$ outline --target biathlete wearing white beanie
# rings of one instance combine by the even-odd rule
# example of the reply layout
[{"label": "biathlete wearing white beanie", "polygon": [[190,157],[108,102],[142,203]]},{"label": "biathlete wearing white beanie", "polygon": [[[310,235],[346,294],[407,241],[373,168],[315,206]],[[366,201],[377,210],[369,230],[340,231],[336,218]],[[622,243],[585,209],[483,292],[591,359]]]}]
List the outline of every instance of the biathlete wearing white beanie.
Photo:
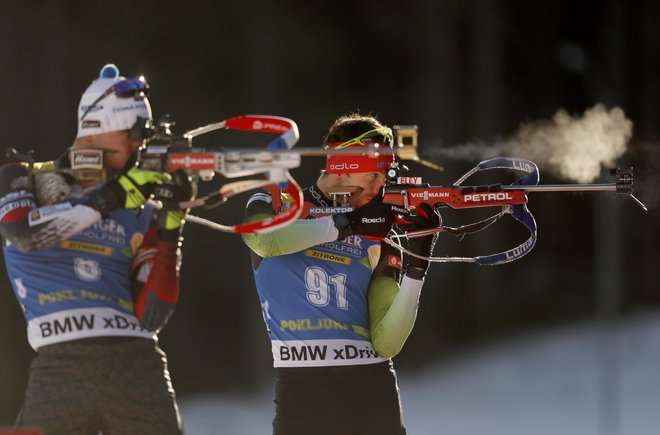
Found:
[{"label": "biathlete wearing white beanie", "polygon": [[113,64],[107,64],[100,71],[99,78],[94,80],[85,91],[82,96],[78,108],[78,127],[77,138],[93,135],[123,130],[131,130],[139,122],[146,120],[152,120],[152,110],[147,96],[149,87],[143,76],[132,78],[127,78],[119,75],[119,69]]}]

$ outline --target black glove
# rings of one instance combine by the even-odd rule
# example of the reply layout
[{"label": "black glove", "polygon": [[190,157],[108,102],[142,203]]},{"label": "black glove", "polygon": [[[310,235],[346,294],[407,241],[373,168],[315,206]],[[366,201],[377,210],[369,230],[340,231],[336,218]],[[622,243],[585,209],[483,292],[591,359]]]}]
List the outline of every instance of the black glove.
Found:
[{"label": "black glove", "polygon": [[191,200],[197,194],[197,187],[188,174],[182,170],[178,170],[172,174],[171,181],[154,186],[153,194],[155,199],[161,202],[163,206],[161,209],[156,211],[156,215],[158,223],[158,235],[161,240],[170,240],[178,238],[186,215],[189,210],[181,210],[179,203]]},{"label": "black glove", "polygon": [[144,170],[136,167],[132,167],[123,174],[108,182],[101,189],[93,191],[90,195],[89,205],[99,211],[104,218],[108,216],[110,212],[120,207],[129,208],[138,208],[145,203],[152,193],[154,186],[170,180],[169,174],[157,171]]},{"label": "black glove", "polygon": [[[405,220],[412,223],[400,227],[407,231],[413,231],[440,227],[441,223],[441,218],[438,212],[427,203],[421,203],[420,206],[422,213],[418,212],[418,216],[407,216]],[[439,233],[426,236],[413,238],[408,239],[408,247],[410,251],[416,254],[424,256],[431,256]],[[409,255],[408,262],[405,274],[411,278],[416,279],[423,279],[429,266],[429,262],[425,260]]]},{"label": "black glove", "polygon": [[408,215],[408,210],[389,204],[384,203],[379,199],[375,198],[365,205],[345,214],[337,214],[332,217],[339,232],[338,240],[342,240],[348,236],[354,234],[381,238],[386,237],[395,221],[395,215]]}]

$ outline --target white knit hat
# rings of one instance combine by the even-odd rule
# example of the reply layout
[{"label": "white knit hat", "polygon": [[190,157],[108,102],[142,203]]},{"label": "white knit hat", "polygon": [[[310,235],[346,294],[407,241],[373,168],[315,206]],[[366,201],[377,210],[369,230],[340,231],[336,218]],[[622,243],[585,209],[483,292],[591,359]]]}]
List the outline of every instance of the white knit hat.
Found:
[{"label": "white knit hat", "polygon": [[112,90],[112,86],[127,79],[119,75],[119,69],[113,64],[107,64],[101,70],[98,79],[94,80],[81,97],[78,109],[78,138],[91,135],[131,129],[139,118],[152,120],[152,113],[149,101],[146,97],[135,97],[121,98]]}]

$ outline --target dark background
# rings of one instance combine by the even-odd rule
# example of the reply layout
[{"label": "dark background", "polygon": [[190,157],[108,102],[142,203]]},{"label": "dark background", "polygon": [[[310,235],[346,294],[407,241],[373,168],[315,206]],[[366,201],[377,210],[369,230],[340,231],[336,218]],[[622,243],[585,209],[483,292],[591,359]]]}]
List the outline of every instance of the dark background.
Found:
[{"label": "dark background", "polygon": [[[634,124],[633,138],[619,163],[636,167],[638,197],[653,206],[647,214],[626,198],[607,194],[535,193],[529,200],[539,226],[539,241],[530,255],[515,263],[494,267],[459,264],[433,265],[423,292],[417,324],[396,365],[402,370],[415,370],[469,346],[491,343],[529,330],[658,308],[660,300],[656,267],[660,266],[658,195],[660,96],[660,6],[655,0],[615,1],[550,0],[537,2],[505,0],[279,2],[245,0],[240,2],[0,1],[0,122],[3,146],[36,150],[39,160],[53,159],[71,144],[76,132],[76,108],[82,92],[106,62],[116,63],[124,76],[145,74],[151,86],[154,114],[170,113],[177,133],[246,112],[292,117],[300,126],[301,146],[319,146],[328,127],[339,114],[355,111],[375,114],[386,124],[417,124],[420,129],[420,152],[478,140],[487,142],[513,134],[522,123],[548,119],[561,108],[576,116],[598,103],[621,108]],[[186,225],[181,304],[160,340],[167,353],[179,397],[200,392],[243,394],[270,377],[271,355],[251,274],[248,252],[237,237],[190,224]],[[31,351],[27,344],[23,319],[3,270],[0,291],[0,425],[11,423],[21,403]],[[487,254],[523,241],[516,228],[504,224],[459,244],[443,235],[436,253],[442,255]],[[442,161],[446,171],[440,174],[410,163],[411,171],[437,184],[450,184],[477,161]],[[246,195],[222,208],[194,213],[228,224],[240,220]],[[303,166],[293,172],[303,185],[313,182],[324,160],[305,157]],[[542,183],[561,182],[542,171]]]}]

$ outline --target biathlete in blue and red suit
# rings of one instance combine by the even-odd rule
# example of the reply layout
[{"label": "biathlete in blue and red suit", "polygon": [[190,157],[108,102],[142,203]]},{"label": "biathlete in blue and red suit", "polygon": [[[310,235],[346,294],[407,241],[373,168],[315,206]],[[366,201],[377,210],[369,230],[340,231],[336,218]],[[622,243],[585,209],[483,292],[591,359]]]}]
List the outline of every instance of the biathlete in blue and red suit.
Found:
[{"label": "biathlete in blue and red suit", "polygon": [[[126,434],[181,434],[182,427],[165,355],[157,344],[157,332],[166,324],[179,296],[180,234],[183,212],[174,208],[171,199],[190,199],[193,187],[184,174],[169,175],[161,172],[141,170],[130,165],[132,153],[143,143],[145,122],[151,119],[151,109],[146,94],[148,86],[143,77],[124,78],[114,65],[106,65],[82,96],[78,111],[78,135],[73,145],[59,161],[31,164],[8,164],[0,168],[0,232],[3,238],[7,272],[26,320],[28,341],[36,353],[31,365],[24,403],[17,425],[41,428],[47,434],[121,433]],[[143,205],[153,191],[168,205],[159,211]]]},{"label": "biathlete in blue and red suit", "polygon": [[[399,352],[413,327],[428,262],[410,257],[402,274],[400,252],[377,239],[387,235],[399,210],[376,199],[385,181],[385,173],[394,159],[393,154],[385,152],[376,157],[358,154],[329,156],[325,170],[315,185],[304,190],[305,200],[310,209],[321,210],[333,206],[333,195],[345,193],[353,211],[316,218],[299,219],[292,224],[268,234],[242,236],[252,252],[254,275],[265,321],[271,341],[276,378],[275,396],[276,414],[273,424],[273,434],[405,434],[396,377],[391,358]],[[330,129],[324,143],[326,147],[337,149],[377,144],[388,151],[392,144],[392,132],[370,116],[350,115],[338,118]],[[255,221],[274,214],[286,205],[287,197],[272,192],[254,194],[247,204],[247,221]],[[417,254],[430,255],[436,238],[429,236],[411,241],[410,249]],[[428,218],[414,217],[414,229],[439,227],[439,216],[428,208]]]}]

